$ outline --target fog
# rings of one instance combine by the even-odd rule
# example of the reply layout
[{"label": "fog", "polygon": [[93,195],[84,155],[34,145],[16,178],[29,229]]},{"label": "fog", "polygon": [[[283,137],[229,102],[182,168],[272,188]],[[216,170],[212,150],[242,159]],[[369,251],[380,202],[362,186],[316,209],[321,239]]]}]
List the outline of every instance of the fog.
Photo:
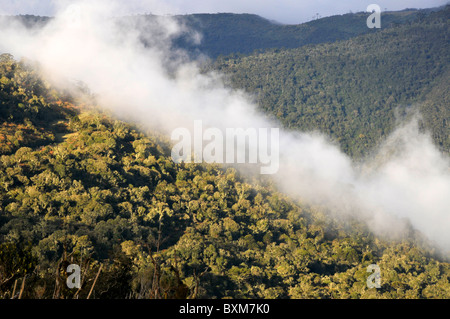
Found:
[{"label": "fog", "polygon": [[[226,87],[219,73],[202,74],[196,61],[190,61],[184,53],[171,47],[171,40],[182,32],[192,35],[192,41],[198,41],[202,36],[177,23],[169,17],[161,17],[146,25],[143,19],[112,19],[120,16],[124,9],[118,1],[71,1],[70,5],[60,6],[54,19],[39,30],[28,30],[17,23],[0,21],[0,53],[9,52],[18,59],[24,57],[39,62],[47,79],[56,85],[62,85],[68,81],[81,81],[96,95],[99,105],[110,110],[120,118],[136,121],[150,128],[161,130],[170,136],[170,132],[179,127],[192,128],[195,120],[201,120],[204,125],[217,128],[267,128],[280,127],[279,123],[267,118],[244,92]],[[400,234],[407,221],[443,249],[450,249],[450,183],[449,158],[438,151],[427,133],[419,132],[416,116],[408,122],[401,124],[366,162],[356,164],[334,144],[319,133],[280,131],[279,142],[279,171],[271,177],[281,190],[308,203],[324,205],[343,215],[361,216],[372,230],[380,234]]]}]

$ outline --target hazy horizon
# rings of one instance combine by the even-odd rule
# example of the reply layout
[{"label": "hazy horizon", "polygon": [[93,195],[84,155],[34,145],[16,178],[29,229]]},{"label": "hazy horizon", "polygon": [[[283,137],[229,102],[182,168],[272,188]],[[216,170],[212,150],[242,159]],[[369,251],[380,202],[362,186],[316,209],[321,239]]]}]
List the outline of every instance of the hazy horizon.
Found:
[{"label": "hazy horizon", "polygon": [[[226,2],[197,0],[188,2],[177,0],[162,1],[148,0],[143,1],[131,0],[124,5],[123,15],[142,14],[171,15],[228,13],[245,14],[255,14],[272,21],[284,24],[298,24],[313,20],[318,17],[325,17],[353,12],[361,12],[366,11],[367,6],[372,3],[378,4],[383,11],[397,11],[407,9],[423,9],[437,7],[447,4],[448,0],[433,0],[429,1],[419,0],[402,0],[393,2],[385,0],[373,2],[363,2],[352,0],[337,2],[326,0],[312,3],[302,1],[296,2],[288,0],[277,1],[271,0],[258,1],[254,0],[246,1],[230,1]],[[38,1],[32,0],[19,2],[12,0],[0,0],[0,15],[20,15],[55,16],[60,8],[75,1],[73,0],[65,0],[61,1],[49,0]]]}]

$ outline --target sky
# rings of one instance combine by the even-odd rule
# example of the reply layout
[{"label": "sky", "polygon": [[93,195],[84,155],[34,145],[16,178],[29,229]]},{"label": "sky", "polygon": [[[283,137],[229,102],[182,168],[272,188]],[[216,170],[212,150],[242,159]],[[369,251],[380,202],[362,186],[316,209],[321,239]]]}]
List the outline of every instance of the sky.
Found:
[{"label": "sky", "polygon": [[[407,8],[429,8],[444,5],[450,1],[446,0],[369,0],[365,1],[357,0],[318,0],[314,1],[296,0],[191,0],[126,0],[128,11],[123,14],[143,14],[147,13],[162,14],[216,13],[220,12],[247,13],[257,14],[268,19],[287,24],[293,24],[302,23],[313,19],[318,14],[322,17],[353,12],[365,11],[369,4],[378,4],[382,10],[401,10]],[[31,14],[45,16],[53,16],[61,4],[67,4],[72,0],[0,0],[0,14],[16,15],[21,14]]]}]

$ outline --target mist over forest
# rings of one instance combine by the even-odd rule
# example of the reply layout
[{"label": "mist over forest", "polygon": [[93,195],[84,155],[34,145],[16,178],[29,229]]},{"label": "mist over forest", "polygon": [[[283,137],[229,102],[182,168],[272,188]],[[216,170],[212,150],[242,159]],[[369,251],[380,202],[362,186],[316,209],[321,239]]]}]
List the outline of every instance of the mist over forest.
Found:
[{"label": "mist over forest", "polygon": [[[371,29],[366,26],[367,12],[352,13],[313,20],[299,25],[277,24],[253,14],[121,15],[121,4],[81,1],[60,9],[54,17],[23,16],[0,16],[0,297],[6,299],[207,299],[240,298],[261,299],[448,298],[450,294],[450,197],[449,6],[420,10],[390,11],[382,14],[383,28]],[[187,132],[194,145],[206,145],[214,156],[241,149],[249,152],[242,159],[210,163],[203,152],[203,161],[174,161],[174,132]],[[264,132],[266,128],[279,129],[279,135],[269,141],[271,152],[261,152],[262,141],[253,144],[248,132]],[[230,129],[240,134],[234,149],[221,144],[212,151],[211,146]],[[80,285],[75,290],[67,285],[69,264],[81,267]],[[377,265],[382,273],[381,287],[368,287],[369,265]],[[266,174],[259,169],[270,163],[277,169]],[[203,125],[200,137],[196,123]]]}]

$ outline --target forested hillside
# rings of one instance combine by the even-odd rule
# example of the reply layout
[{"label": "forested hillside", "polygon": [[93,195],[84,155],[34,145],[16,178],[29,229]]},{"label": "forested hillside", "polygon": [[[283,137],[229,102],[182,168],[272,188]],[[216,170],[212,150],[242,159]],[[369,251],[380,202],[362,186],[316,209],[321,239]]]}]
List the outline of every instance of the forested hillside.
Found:
[{"label": "forested hillside", "polygon": [[[411,229],[409,235],[394,242],[389,242],[370,233],[363,224],[355,220],[344,223],[332,220],[321,208],[295,202],[272,188],[268,182],[248,180],[233,170],[213,165],[172,163],[168,142],[156,132],[146,132],[112,117],[50,87],[40,76],[37,67],[25,61],[17,62],[9,54],[0,56],[0,152],[0,298],[170,298],[448,298],[450,294],[450,264],[439,259],[421,240],[421,236]],[[69,289],[66,284],[66,266],[72,262],[81,266],[82,284],[81,289]],[[367,288],[366,281],[368,276],[367,267],[374,262],[381,268],[382,284],[381,289]]]},{"label": "forested hillside", "polygon": [[[216,14],[195,14],[180,16],[175,16],[177,20],[186,25],[189,29],[198,31],[202,36],[202,41],[198,44],[194,44],[183,37],[176,39],[175,44],[192,53],[202,53],[214,58],[220,55],[239,54],[249,54],[256,50],[263,50],[275,48],[298,48],[308,44],[316,44],[348,39],[362,34],[378,32],[378,29],[367,29],[366,20],[370,13],[360,12],[315,19],[302,24],[288,25],[272,22],[257,15],[224,13]],[[393,12],[383,12],[382,28],[388,28],[398,25],[422,19],[430,13],[431,9],[420,10],[408,9],[403,11]]]},{"label": "forested hillside", "polygon": [[[348,39],[362,34],[378,32],[380,30],[367,28],[366,22],[369,12],[359,12],[320,18],[314,18],[310,21],[305,23],[289,25],[274,22],[253,14],[236,14],[230,13],[177,15],[172,17],[188,31],[173,39],[174,47],[183,49],[193,56],[204,55],[214,59],[220,56],[232,54],[249,54],[255,51],[277,48],[297,48],[310,44],[316,44]],[[382,29],[390,28],[398,25],[422,20],[432,12],[440,8],[432,9],[408,9],[401,11],[391,11],[383,12]],[[22,15],[15,17],[8,17],[20,21],[29,28],[42,28],[53,18],[29,15]],[[156,19],[165,18],[157,15],[148,14],[129,16],[118,20],[141,25],[145,39],[146,25],[150,24]],[[200,35],[200,42],[192,41],[192,36],[195,31]]]},{"label": "forested hillside", "polygon": [[448,5],[444,10],[432,13],[417,21],[389,28],[382,28],[381,31],[327,44],[309,45],[294,49],[276,49],[246,56],[232,56],[219,58],[212,68],[228,74],[233,87],[243,88],[254,95],[262,110],[276,117],[288,128],[304,130],[319,130],[337,141],[345,152],[357,158],[365,155],[393,130],[396,123],[402,120],[401,114],[410,113],[408,109],[418,110],[422,116],[421,127],[431,132],[434,142],[445,152],[450,151],[450,119],[448,95],[450,76],[449,64],[450,51],[450,9]]}]

